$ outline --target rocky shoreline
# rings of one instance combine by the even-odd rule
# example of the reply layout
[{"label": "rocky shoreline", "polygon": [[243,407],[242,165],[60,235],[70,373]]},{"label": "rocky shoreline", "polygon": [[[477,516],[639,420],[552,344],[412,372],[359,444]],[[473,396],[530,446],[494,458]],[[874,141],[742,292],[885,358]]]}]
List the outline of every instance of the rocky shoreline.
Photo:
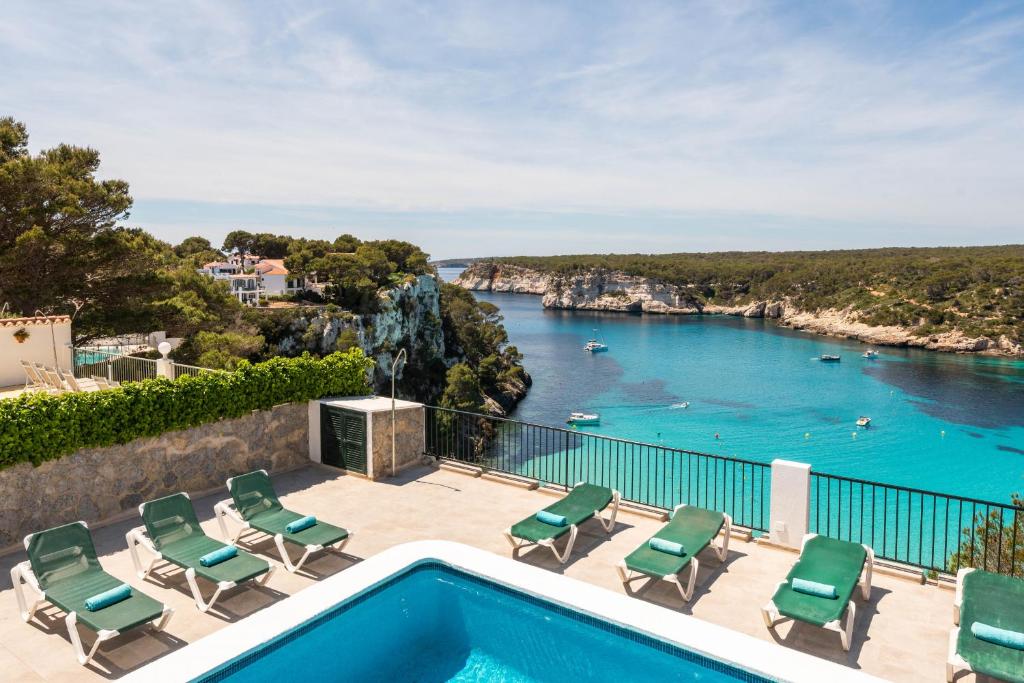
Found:
[{"label": "rocky shoreline", "polygon": [[895,326],[872,326],[859,321],[857,311],[829,309],[810,312],[798,309],[786,301],[759,301],[732,306],[705,303],[683,288],[620,272],[598,269],[566,275],[541,272],[513,265],[481,262],[472,265],[452,282],[469,290],[541,295],[544,308],[683,315],[717,314],[770,319],[782,326],[828,336],[851,339],[878,346],[911,347],[943,352],[982,354],[1024,358],[1024,346],[1008,338],[971,337],[958,330],[935,334],[923,335],[910,328]]}]

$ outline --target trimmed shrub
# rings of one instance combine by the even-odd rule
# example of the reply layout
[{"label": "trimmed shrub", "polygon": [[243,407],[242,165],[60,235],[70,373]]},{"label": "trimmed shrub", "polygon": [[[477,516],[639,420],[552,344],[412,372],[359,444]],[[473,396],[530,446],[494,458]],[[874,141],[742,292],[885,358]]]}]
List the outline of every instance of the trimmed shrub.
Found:
[{"label": "trimmed shrub", "polygon": [[221,419],[239,417],[254,410],[264,410],[280,404],[300,402],[332,395],[363,395],[371,393],[366,376],[373,363],[360,349],[354,348],[318,359],[307,355],[296,358],[277,357],[257,365],[242,361],[234,372],[210,372],[171,380],[160,378],[125,384],[120,388],[95,392],[80,392],[55,395],[29,393],[0,402],[0,469],[22,462],[40,463],[65,456],[80,449],[127,443],[136,439],[194,427]]}]

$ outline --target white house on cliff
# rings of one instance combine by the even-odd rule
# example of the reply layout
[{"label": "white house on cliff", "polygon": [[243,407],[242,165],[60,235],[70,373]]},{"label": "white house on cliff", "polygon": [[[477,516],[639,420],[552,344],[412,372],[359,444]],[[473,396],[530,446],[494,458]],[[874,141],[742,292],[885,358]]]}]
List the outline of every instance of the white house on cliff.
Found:
[{"label": "white house on cliff", "polygon": [[243,303],[253,305],[269,296],[293,294],[303,291],[306,287],[305,278],[298,276],[292,276],[284,265],[283,259],[268,259],[249,254],[231,256],[228,261],[216,261],[204,264],[198,271],[215,279],[228,281],[231,293]]}]

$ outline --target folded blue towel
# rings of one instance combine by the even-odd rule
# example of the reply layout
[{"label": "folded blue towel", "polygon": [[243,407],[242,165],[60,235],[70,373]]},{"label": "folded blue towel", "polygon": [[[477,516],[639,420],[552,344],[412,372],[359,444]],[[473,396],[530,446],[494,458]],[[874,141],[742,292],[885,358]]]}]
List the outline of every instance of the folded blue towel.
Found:
[{"label": "folded blue towel", "polygon": [[202,566],[209,567],[216,565],[236,556],[238,552],[237,548],[232,545],[228,545],[206,554],[200,557],[199,561]]},{"label": "folded blue towel", "polygon": [[128,584],[121,584],[121,585],[90,597],[85,600],[85,606],[88,611],[96,611],[130,598],[132,593],[131,588]]},{"label": "folded blue towel", "polygon": [[305,529],[309,528],[317,524],[317,520],[315,516],[306,516],[288,523],[285,528],[285,532],[293,534]]},{"label": "folded blue towel", "polygon": [[839,596],[835,586],[798,578],[794,578],[791,582],[791,587],[794,591],[823,598],[835,599]]},{"label": "folded blue towel", "polygon": [[650,539],[648,543],[649,547],[653,550],[682,557],[685,553],[685,549],[681,544],[664,539],[655,537]]},{"label": "folded blue towel", "polygon": [[535,515],[537,520],[550,525],[562,527],[567,525],[568,521],[565,516],[556,514],[545,510],[542,510]]},{"label": "folded blue towel", "polygon": [[995,644],[1019,650],[1024,650],[1024,633],[1020,632],[996,627],[980,622],[974,622],[971,626],[971,631],[974,636],[982,640]]}]

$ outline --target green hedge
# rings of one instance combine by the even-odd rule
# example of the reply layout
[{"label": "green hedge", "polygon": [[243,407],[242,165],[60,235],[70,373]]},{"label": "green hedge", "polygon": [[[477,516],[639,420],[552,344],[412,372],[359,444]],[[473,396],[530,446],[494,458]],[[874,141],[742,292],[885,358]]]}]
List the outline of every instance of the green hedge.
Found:
[{"label": "green hedge", "polygon": [[13,399],[0,401],[0,469],[23,461],[38,464],[70,454],[82,448],[108,446],[193,427],[225,418],[235,418],[280,404],[305,401],[331,395],[364,395],[370,392],[366,374],[374,363],[357,348],[323,357],[276,358],[255,365],[243,362],[236,371],[203,373],[196,376],[183,376],[174,381],[161,378],[126,384],[121,388],[96,392],[80,392],[55,395],[27,393]]}]

